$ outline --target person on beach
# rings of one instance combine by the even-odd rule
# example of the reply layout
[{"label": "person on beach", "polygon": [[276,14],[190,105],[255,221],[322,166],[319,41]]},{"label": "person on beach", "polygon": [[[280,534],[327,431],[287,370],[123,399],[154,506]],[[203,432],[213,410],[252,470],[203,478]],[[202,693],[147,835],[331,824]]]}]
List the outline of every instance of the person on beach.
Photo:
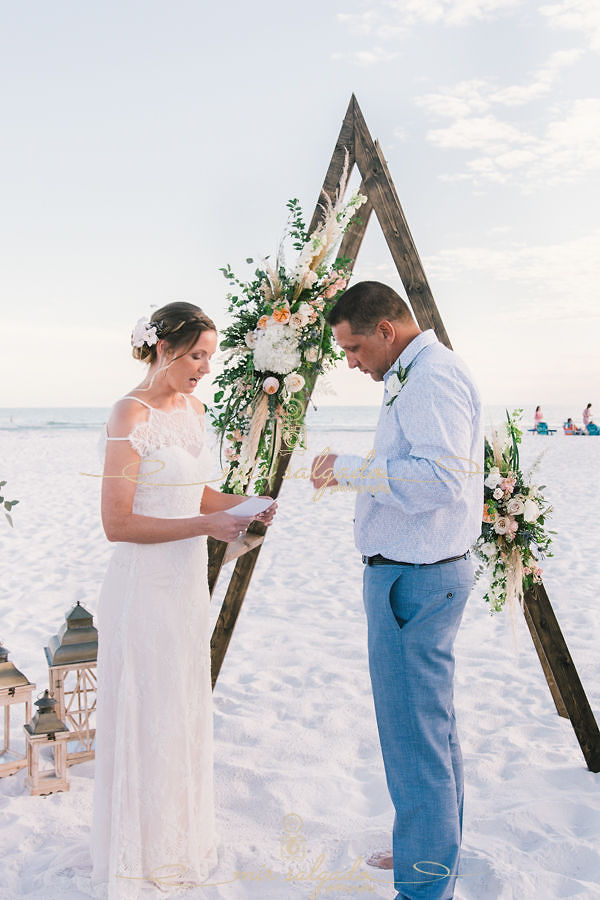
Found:
[{"label": "person on beach", "polygon": [[453,705],[454,641],[473,581],[473,568],[468,551],[480,534],[483,499],[483,445],[480,396],[463,361],[439,342],[432,330],[421,331],[402,297],[385,284],[368,281],[357,284],[344,293],[328,316],[337,343],[345,352],[348,364],[386,385],[372,453],[366,458],[328,454],[313,460],[312,478],[315,488],[338,484],[356,489],[355,542],[364,562],[363,596],[367,619],[370,675],[387,784],[395,810],[392,851],[375,854],[368,863],[393,870],[398,900],[448,900],[453,897],[460,852],[463,804],[463,770]]},{"label": "person on beach", "polygon": [[534,427],[537,427],[538,423],[539,423],[545,420],[544,419],[543,413],[539,404],[536,408],[534,416]]},{"label": "person on beach", "polygon": [[591,411],[592,404],[588,403],[582,414],[583,428],[587,430],[588,425],[593,422]]},{"label": "person on beach", "polygon": [[[212,705],[207,558],[207,534],[229,543],[245,532],[252,518],[226,512],[247,498],[220,493],[207,484],[213,466],[205,443],[204,406],[192,395],[198,383],[210,370],[209,362],[218,342],[215,325],[198,306],[176,301],[157,310],[150,321],[140,320],[132,333],[133,356],[149,366],[140,384],[113,405],[107,427],[101,506],[103,526],[108,540],[116,543],[102,587],[98,607],[99,639],[95,776],[91,849],[94,884],[103,886],[109,900],[158,896],[171,885],[193,885],[202,882],[217,862],[213,794]],[[276,503],[258,517],[267,525],[272,521]]]},{"label": "person on beach", "polygon": [[570,416],[567,421],[563,427],[564,429],[564,433],[568,435],[579,435],[584,433],[584,430],[579,428],[573,421]]}]

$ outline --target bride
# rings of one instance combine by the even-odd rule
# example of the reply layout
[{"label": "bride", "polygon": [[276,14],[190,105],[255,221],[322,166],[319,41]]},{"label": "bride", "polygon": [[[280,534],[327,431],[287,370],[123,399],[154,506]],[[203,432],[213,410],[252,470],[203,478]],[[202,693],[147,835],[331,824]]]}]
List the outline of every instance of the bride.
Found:
[{"label": "bride", "polygon": [[[129,394],[115,403],[108,420],[101,506],[103,526],[108,540],[116,544],[101,590],[98,608],[99,637],[96,760],[91,848],[94,884],[110,900],[148,896],[173,884],[189,886],[202,882],[217,862],[213,801],[212,708],[206,535],[230,542],[244,532],[253,519],[225,512],[246,499],[218,492],[206,484],[213,467],[205,443],[203,406],[192,394],[199,380],[210,371],[209,361],[217,346],[216,326],[196,305],[175,301],[155,311],[150,322],[140,320],[132,335],[133,356],[149,365],[145,378]],[[255,518],[270,525],[276,504]]]}]

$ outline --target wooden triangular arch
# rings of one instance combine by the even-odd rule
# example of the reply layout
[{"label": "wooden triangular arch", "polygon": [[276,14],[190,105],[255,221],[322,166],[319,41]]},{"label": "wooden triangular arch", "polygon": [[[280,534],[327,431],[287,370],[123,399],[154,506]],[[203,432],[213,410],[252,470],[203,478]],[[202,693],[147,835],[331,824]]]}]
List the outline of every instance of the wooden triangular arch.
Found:
[{"label": "wooden triangular arch", "polygon": [[[349,258],[353,268],[372,212],[376,214],[414,314],[421,329],[432,328],[440,341],[451,349],[451,344],[431,291],[385,160],[378,144],[372,139],[356,98],[352,95],[319,197],[324,193],[333,198],[339,186],[347,152],[351,170],[356,164],[362,179],[360,191],[368,197],[360,212],[360,223],[346,232],[338,254]],[[526,594],[524,600],[525,617],[559,715],[570,719],[589,769],[594,772],[600,771],[600,733],[543,584],[536,584]],[[209,538],[209,586],[212,593],[224,563],[237,559],[211,639],[213,688],[218,677],[267,530],[260,522],[254,522],[241,540],[228,544]],[[285,449],[280,452],[270,494],[277,498],[293,451]],[[316,228],[323,210],[318,201],[309,228],[309,233]],[[314,380],[307,387],[307,401],[314,387]]]}]

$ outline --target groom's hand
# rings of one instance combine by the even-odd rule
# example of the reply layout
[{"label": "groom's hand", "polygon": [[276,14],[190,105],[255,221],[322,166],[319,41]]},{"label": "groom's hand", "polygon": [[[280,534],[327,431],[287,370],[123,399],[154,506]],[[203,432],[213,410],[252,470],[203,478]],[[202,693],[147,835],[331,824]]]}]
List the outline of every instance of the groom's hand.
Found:
[{"label": "groom's hand", "polygon": [[310,479],[315,489],[319,489],[329,486],[336,486],[338,483],[333,474],[333,467],[337,458],[337,454],[322,454],[313,460],[310,475]]}]

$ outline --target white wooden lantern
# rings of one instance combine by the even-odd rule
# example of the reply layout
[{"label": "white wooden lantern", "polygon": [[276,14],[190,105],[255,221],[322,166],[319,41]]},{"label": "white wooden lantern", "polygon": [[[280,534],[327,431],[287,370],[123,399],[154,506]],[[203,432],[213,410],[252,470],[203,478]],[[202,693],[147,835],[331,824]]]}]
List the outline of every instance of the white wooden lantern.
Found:
[{"label": "white wooden lantern", "polygon": [[51,638],[45,651],[49,669],[49,688],[57,703],[57,716],[67,724],[70,731],[69,744],[67,751],[67,766],[94,758],[95,727],[93,727],[96,705],[96,673],[98,646],[98,633],[93,623],[93,616],[78,603],[65,617],[65,623],[56,635]]},{"label": "white wooden lantern", "polygon": [[[28,773],[25,779],[25,785],[32,795],[43,795],[60,791],[69,791],[67,776],[67,742],[69,738],[68,728],[57,716],[54,708],[57,701],[48,695],[50,691],[46,690],[43,697],[34,703],[39,710],[29,723],[24,726],[26,740]],[[51,766],[47,766],[46,750],[50,750]]]},{"label": "white wooden lantern", "polygon": [[35,684],[29,682],[26,676],[15,667],[13,663],[8,661],[8,650],[0,644],[0,707],[3,711],[3,731],[2,744],[0,748],[0,777],[14,774],[27,765],[27,759],[25,754],[12,749],[10,745],[10,721],[11,707],[18,704],[24,706],[23,722],[27,722],[31,719],[32,705],[32,693],[35,688]]}]

